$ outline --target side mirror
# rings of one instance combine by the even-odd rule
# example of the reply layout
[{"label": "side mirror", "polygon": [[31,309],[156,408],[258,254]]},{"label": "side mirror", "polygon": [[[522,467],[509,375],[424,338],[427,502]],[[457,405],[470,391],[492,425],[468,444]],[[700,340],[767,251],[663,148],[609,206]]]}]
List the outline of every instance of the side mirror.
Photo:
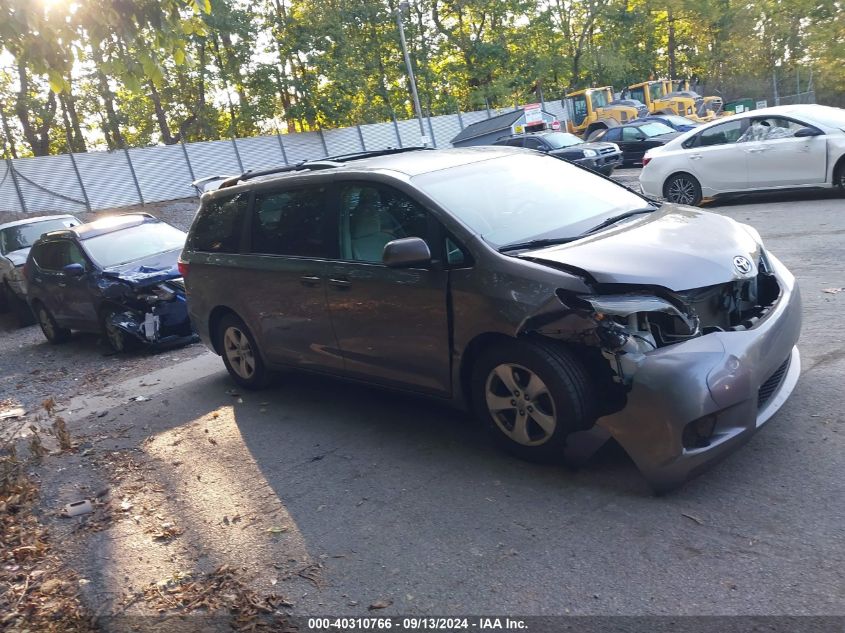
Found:
[{"label": "side mirror", "polygon": [[819,136],[823,134],[821,131],[815,128],[808,127],[804,127],[795,132],[794,137],[798,137],[798,138]]},{"label": "side mirror", "polygon": [[382,262],[389,267],[398,268],[430,265],[431,259],[431,254],[428,246],[424,240],[418,237],[411,237],[394,240],[389,242],[384,246]]},{"label": "side mirror", "polygon": [[77,263],[73,263],[67,265],[63,267],[63,271],[67,276],[74,277],[79,277],[85,274],[85,268],[81,264]]}]

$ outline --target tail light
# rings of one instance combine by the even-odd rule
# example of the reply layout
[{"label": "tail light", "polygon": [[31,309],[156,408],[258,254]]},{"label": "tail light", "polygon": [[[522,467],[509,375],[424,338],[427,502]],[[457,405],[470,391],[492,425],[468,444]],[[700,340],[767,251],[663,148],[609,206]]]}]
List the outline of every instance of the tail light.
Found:
[{"label": "tail light", "polygon": [[179,259],[177,265],[179,272],[183,278],[187,277],[189,272],[189,263]]},{"label": "tail light", "polygon": [[643,158],[643,167],[644,167],[649,164],[649,163],[652,159],[651,157],[647,157],[647,156]]}]

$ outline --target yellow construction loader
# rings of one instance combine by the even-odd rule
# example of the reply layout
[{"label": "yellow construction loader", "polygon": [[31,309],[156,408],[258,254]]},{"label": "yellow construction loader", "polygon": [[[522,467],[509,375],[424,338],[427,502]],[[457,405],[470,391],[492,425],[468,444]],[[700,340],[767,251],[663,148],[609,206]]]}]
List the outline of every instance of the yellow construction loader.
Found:
[{"label": "yellow construction loader", "polygon": [[614,127],[638,118],[639,113],[636,107],[614,102],[613,89],[610,85],[596,88],[589,88],[568,93],[564,100],[568,115],[567,128],[569,132],[587,138],[596,130]]},{"label": "yellow construction loader", "polygon": [[699,110],[698,114],[700,120],[711,120],[716,117],[721,116],[725,116],[724,109],[724,102],[722,98],[718,96],[702,96],[690,88],[690,84],[688,80],[674,79],[664,80],[664,94],[668,96],[675,94],[688,96],[696,101],[696,106]]},{"label": "yellow construction loader", "polygon": [[628,86],[628,96],[632,99],[638,100],[644,103],[651,114],[673,114],[686,117],[696,121],[710,120],[714,118],[707,112],[700,112],[695,98],[690,94],[683,92],[677,92],[667,93],[667,81],[659,80],[652,80],[635,84]]}]

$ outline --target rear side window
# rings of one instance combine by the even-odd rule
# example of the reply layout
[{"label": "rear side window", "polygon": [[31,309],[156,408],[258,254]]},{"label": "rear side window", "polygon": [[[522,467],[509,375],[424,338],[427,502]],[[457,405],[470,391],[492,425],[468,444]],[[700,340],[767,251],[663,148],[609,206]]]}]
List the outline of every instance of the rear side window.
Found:
[{"label": "rear side window", "polygon": [[330,233],[326,200],[326,191],[324,187],[307,187],[280,192],[264,192],[256,195],[251,224],[252,252],[262,254],[325,258],[333,257],[336,250],[336,241]]},{"label": "rear side window", "polygon": [[248,201],[248,193],[241,193],[233,197],[214,200],[203,207],[200,211],[192,229],[188,248],[198,251],[221,253],[236,253],[240,251],[241,229]]},{"label": "rear side window", "polygon": [[698,145],[702,147],[735,143],[742,135],[745,127],[746,121],[742,120],[734,120],[712,127],[701,132],[698,136]]}]

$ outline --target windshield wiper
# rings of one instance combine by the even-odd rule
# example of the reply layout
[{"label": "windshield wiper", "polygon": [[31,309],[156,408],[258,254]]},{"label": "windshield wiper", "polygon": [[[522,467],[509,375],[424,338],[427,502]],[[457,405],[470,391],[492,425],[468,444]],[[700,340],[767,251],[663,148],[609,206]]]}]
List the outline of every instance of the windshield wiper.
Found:
[{"label": "windshield wiper", "polygon": [[561,237],[555,238],[538,239],[504,245],[498,249],[501,253],[518,250],[530,250],[538,248],[570,242],[578,238],[576,237]]},{"label": "windshield wiper", "polygon": [[641,214],[650,213],[657,210],[660,207],[652,206],[631,210],[608,218],[590,229],[582,233],[579,237],[586,236],[608,227],[630,217]]}]

